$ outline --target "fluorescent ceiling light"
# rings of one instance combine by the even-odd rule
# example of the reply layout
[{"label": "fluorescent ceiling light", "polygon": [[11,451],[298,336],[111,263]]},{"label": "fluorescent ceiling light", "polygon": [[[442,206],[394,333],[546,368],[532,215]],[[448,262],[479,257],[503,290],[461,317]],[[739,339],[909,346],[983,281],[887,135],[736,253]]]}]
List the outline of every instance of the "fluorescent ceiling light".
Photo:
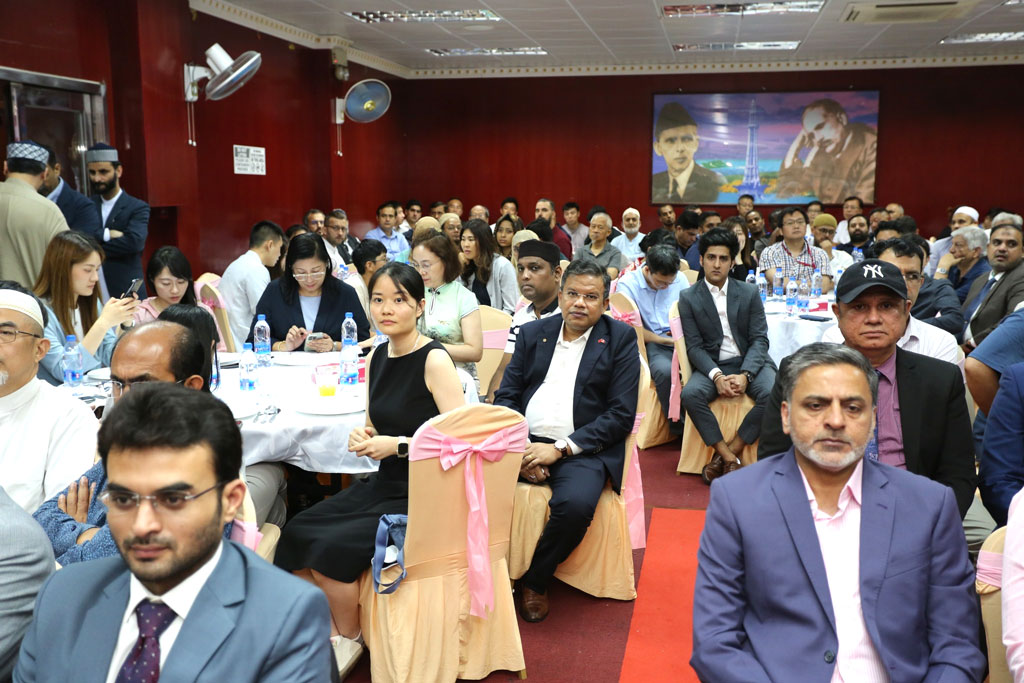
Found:
[{"label": "fluorescent ceiling light", "polygon": [[990,33],[971,33],[952,35],[940,41],[940,44],[965,44],[984,43],[1011,42],[1024,41],[1024,32],[994,32]]},{"label": "fluorescent ceiling light", "polygon": [[674,45],[674,50],[679,52],[708,51],[761,50],[761,51],[774,50],[796,50],[799,46],[801,41],[776,41],[772,42],[755,42],[721,43],[679,44]]},{"label": "fluorescent ceiling light", "polygon": [[473,22],[500,21],[501,17],[489,10],[463,9],[456,9],[452,10],[381,11],[368,11],[344,12],[348,16],[365,24],[407,22]]},{"label": "fluorescent ceiling light", "polygon": [[1007,1],[1003,4],[1006,6],[1013,6],[1024,5],[1024,0],[1005,0]]},{"label": "fluorescent ceiling light", "polygon": [[824,4],[824,0],[792,0],[773,2],[758,2],[746,4],[706,4],[684,5],[667,5],[663,7],[663,17],[668,18],[684,18],[704,16],[731,15],[735,16],[769,14],[808,13],[817,13]]},{"label": "fluorescent ceiling light", "polygon": [[547,55],[547,51],[540,47],[516,47],[512,48],[428,48],[426,51],[436,56],[449,57],[472,56],[505,56],[534,55],[540,56]]}]

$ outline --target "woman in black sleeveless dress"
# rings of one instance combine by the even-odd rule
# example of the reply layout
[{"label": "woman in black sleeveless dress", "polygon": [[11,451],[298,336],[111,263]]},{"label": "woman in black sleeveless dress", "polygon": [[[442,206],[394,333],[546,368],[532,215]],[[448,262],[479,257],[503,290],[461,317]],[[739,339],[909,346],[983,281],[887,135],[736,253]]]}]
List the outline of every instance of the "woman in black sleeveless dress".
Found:
[{"label": "woman in black sleeveless dress", "polygon": [[[369,283],[371,312],[379,328],[390,340],[375,349],[367,362],[368,399],[366,427],[351,431],[348,450],[380,461],[379,471],[366,481],[356,483],[332,497],[297,515],[284,527],[275,558],[275,564],[317,584],[326,594],[332,611],[333,631],[350,641],[360,636],[358,613],[358,579],[370,565],[379,518],[384,514],[407,514],[408,502],[408,459],[397,454],[407,451],[408,440],[426,420],[464,404],[464,395],[453,362],[441,344],[418,333],[416,322],[424,307],[424,284],[418,273],[406,264],[390,263],[378,270]],[[346,665],[336,645],[340,669]],[[352,652],[357,659],[362,646]]]}]

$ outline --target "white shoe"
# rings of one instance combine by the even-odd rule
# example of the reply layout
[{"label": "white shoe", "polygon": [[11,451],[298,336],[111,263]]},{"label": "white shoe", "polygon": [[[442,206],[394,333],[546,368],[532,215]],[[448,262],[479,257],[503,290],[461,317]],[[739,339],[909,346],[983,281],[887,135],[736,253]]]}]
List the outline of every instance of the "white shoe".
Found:
[{"label": "white shoe", "polygon": [[364,648],[361,635],[355,640],[338,635],[331,638],[331,643],[334,653],[340,678],[343,679],[348,675],[360,659]]}]

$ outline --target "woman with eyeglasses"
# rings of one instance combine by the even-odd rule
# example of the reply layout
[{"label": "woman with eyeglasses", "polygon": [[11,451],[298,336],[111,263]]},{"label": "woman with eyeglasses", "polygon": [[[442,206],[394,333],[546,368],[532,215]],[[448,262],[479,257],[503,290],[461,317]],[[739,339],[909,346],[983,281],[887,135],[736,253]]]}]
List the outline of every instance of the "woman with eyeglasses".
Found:
[{"label": "woman with eyeglasses", "polygon": [[460,241],[463,266],[461,279],[463,284],[475,294],[480,304],[489,306],[512,315],[519,298],[519,293],[515,268],[510,261],[496,252],[496,242],[487,224],[481,219],[472,219],[463,224]]},{"label": "woman with eyeglasses", "polygon": [[[331,261],[321,236],[311,233],[297,235],[290,243],[282,276],[268,285],[256,307],[256,314],[251,322],[247,342],[253,342],[253,329],[260,314],[265,315],[270,331],[272,350],[283,352],[301,350],[316,352],[326,352],[341,349],[341,327],[347,312],[352,313],[357,326],[359,341],[367,339],[371,331],[357,294],[352,287],[330,276]],[[312,334],[315,338],[307,340]]]},{"label": "woman with eyeglasses", "polygon": [[64,350],[67,335],[75,334],[82,359],[82,372],[86,373],[99,367],[108,367],[120,324],[131,322],[139,301],[134,294],[124,299],[112,298],[104,305],[100,305],[99,270],[105,256],[99,244],[90,237],[76,231],[67,231],[56,235],[51,241],[44,256],[43,265],[34,288],[35,294],[43,300],[48,312],[48,323],[44,332],[50,343],[49,351],[40,363],[38,377],[54,385],[62,384],[64,376]]},{"label": "woman with eyeglasses", "polygon": [[455,248],[447,235],[439,234],[416,244],[411,253],[410,265],[418,271],[427,289],[425,310],[418,323],[420,331],[425,335],[441,343],[458,366],[477,379],[476,364],[482,357],[483,341],[481,316],[476,296],[459,282],[462,266]]}]

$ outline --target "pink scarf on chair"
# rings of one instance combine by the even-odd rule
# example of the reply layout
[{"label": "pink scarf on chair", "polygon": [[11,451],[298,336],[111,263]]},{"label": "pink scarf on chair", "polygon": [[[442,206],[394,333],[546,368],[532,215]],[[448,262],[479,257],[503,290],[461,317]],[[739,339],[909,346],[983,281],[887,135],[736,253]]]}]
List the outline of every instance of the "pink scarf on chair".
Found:
[{"label": "pink scarf on chair", "polygon": [[[625,502],[631,542],[631,546],[634,550],[646,547],[644,499],[638,453],[638,447],[634,438],[629,470],[622,493]],[[632,434],[636,435],[645,413],[640,412],[636,414]]]},{"label": "pink scarf on chair", "polygon": [[509,452],[520,453],[524,451],[529,431],[528,423],[524,420],[515,426],[497,431],[480,444],[471,444],[441,432],[428,423],[423,425],[415,434],[410,445],[410,461],[416,461],[431,458],[440,458],[442,468],[446,471],[464,461],[465,494],[469,508],[467,522],[467,543],[468,583],[471,599],[470,615],[485,617],[485,609],[494,610],[494,595],[489,546],[489,528],[482,460],[493,462],[499,461]]}]

